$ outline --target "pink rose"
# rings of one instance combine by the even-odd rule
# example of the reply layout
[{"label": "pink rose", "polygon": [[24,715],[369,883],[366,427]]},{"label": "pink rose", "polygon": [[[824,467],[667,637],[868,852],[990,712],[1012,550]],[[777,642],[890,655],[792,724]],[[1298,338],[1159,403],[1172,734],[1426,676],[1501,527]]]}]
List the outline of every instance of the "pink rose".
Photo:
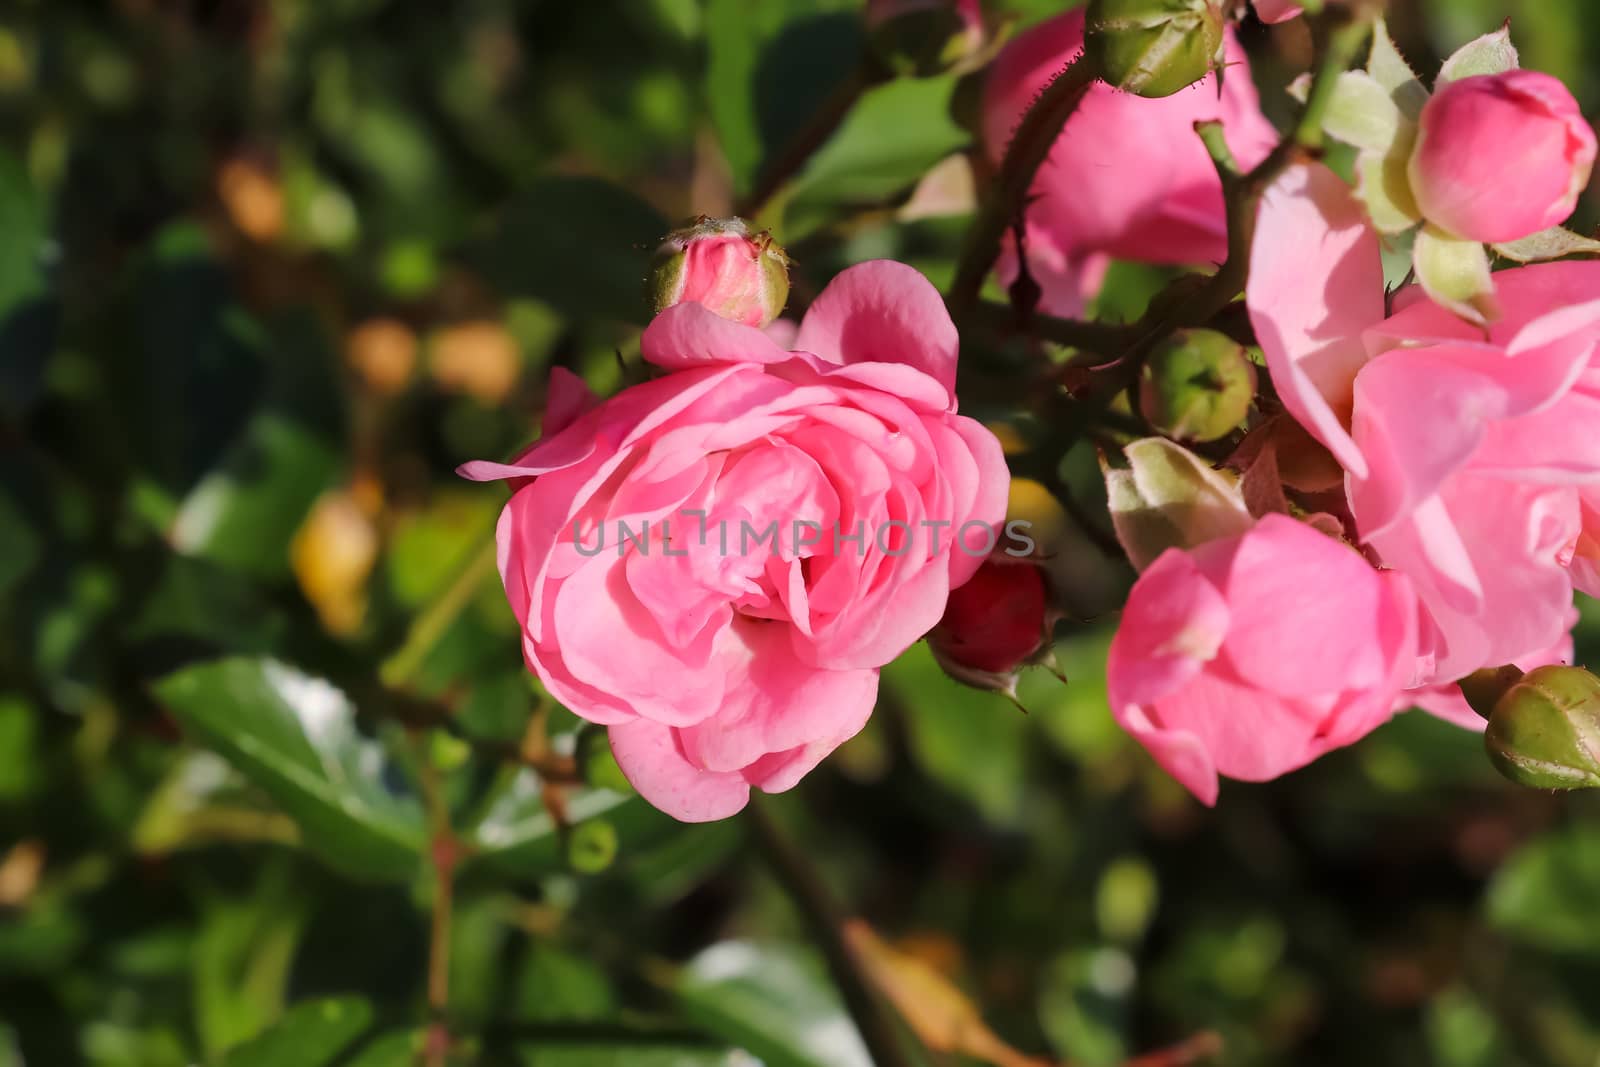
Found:
[{"label": "pink rose", "polygon": [[[1098,83],[1089,90],[1038,173],[1027,212],[1025,243],[1030,271],[1043,290],[1042,309],[1055,314],[1075,315],[1096,289],[1109,258],[1168,264],[1220,262],[1227,255],[1224,204],[1214,165],[1193,128],[1196,121],[1222,119],[1231,146],[1243,165],[1254,165],[1270,151],[1278,136],[1260,112],[1246,56],[1230,33],[1227,42],[1228,71],[1220,101],[1213,75],[1169,97],[1147,100]],[[997,56],[986,84],[983,112],[983,139],[990,159],[999,162],[1021,117],[1050,79],[1083,50],[1085,15],[1078,9],[1047,21],[1018,36]],[[1018,273],[1014,244],[1009,242],[997,269],[1008,286]]]},{"label": "pink rose", "polygon": [[1558,79],[1535,71],[1511,70],[1498,74],[1467,77],[1443,85],[1423,108],[1417,144],[1409,163],[1410,183],[1423,216],[1456,236],[1487,243],[1511,242],[1558,225],[1571,215],[1591,173],[1596,154],[1596,137],[1569,91]]},{"label": "pink rose", "polygon": [[1293,167],[1263,198],[1246,301],[1277,392],[1290,412],[1341,461],[1359,534],[1384,563],[1410,576],[1426,609],[1419,682],[1449,682],[1482,667],[1507,664],[1556,645],[1564,632],[1575,579],[1592,583],[1591,552],[1600,526],[1593,506],[1600,465],[1600,262],[1554,262],[1499,272],[1494,276],[1502,314],[1486,334],[1408,288],[1397,295],[1395,313],[1386,317],[1378,238],[1348,187],[1323,166]]},{"label": "pink rose", "polygon": [[1190,550],[1168,549],[1135,583],[1108,656],[1108,693],[1114,716],[1168,772],[1208,805],[1216,802],[1219,775],[1247,781],[1266,781],[1305,765],[1330,750],[1352,743],[1388,719],[1398,693],[1407,683],[1416,659],[1417,607],[1409,582],[1399,574],[1377,571],[1354,549],[1286,516],[1268,515],[1247,532]]},{"label": "pink rose", "polygon": [[[1486,720],[1470,707],[1457,684],[1450,682],[1409,690],[1401,694],[1394,710],[1398,712],[1418,707],[1442,719],[1467,729],[1482,731],[1486,728]],[[1579,615],[1575,608],[1569,608],[1566,622],[1567,630],[1555,645],[1518,658],[1514,665],[1526,672],[1547,665],[1571,665],[1574,660],[1575,647],[1570,628],[1577,623]]]},{"label": "pink rose", "polygon": [[525,659],[557,699],[589,721],[606,725],[622,771],[648,801],[677,818],[695,822],[726,817],[745,805],[750,787],[785,790],[864,724],[874,704],[878,670],[939,622],[950,590],[966,581],[987,555],[1005,509],[1009,479],[999,444],[981,424],[955,414],[956,331],[938,294],[918,272],[895,262],[872,262],[843,271],[818,297],[799,327],[793,352],[780,348],[761,330],[723,319],[690,302],[658,314],[641,339],[644,358],[670,373],[590,407],[575,379],[558,371],[544,437],[509,464],[468,463],[466,478],[512,480],[514,490],[498,524],[499,564],[509,600],[523,627]]}]

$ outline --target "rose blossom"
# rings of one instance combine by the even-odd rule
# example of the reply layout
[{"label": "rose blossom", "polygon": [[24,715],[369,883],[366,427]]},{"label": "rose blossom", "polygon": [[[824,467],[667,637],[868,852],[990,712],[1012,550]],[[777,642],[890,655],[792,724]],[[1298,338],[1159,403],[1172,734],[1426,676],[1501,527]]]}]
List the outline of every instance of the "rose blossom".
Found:
[{"label": "rose blossom", "polygon": [[1571,215],[1590,176],[1596,154],[1596,138],[1567,88],[1556,77],[1521,69],[1460,79],[1441,86],[1422,110],[1417,144],[1409,162],[1410,182],[1420,210],[1429,221],[1458,236],[1487,243],[1514,241],[1557,225]]},{"label": "rose blossom", "polygon": [[1145,570],[1132,589],[1108,659],[1108,694],[1114,716],[1170,774],[1208,805],[1216,802],[1219,775],[1250,781],[1265,781],[1303,766],[1332,749],[1352,743],[1388,719],[1398,693],[1408,680],[1416,658],[1417,609],[1410,583],[1400,574],[1376,571],[1355,549],[1285,516],[1272,514],[1241,535],[1205,543],[1191,550],[1169,549]]},{"label": "rose blossom", "polygon": [[[1055,314],[1075,315],[1095,289],[1110,258],[1169,264],[1219,262],[1227,256],[1224,204],[1215,166],[1193,127],[1198,120],[1222,120],[1232,149],[1245,167],[1260,161],[1276,142],[1276,132],[1261,114],[1246,55],[1229,32],[1226,47],[1227,74],[1220,100],[1213,75],[1169,97],[1147,100],[1098,83],[1089,89],[1052,149],[1031,190],[1025,238],[1029,270],[1043,290],[1042,309]],[[1012,40],[995,60],[984,91],[983,138],[990,159],[999,162],[1023,114],[1050,80],[1083,50],[1085,14],[1079,9],[1043,22]],[[1002,281],[1009,285],[1018,272],[1014,244],[1010,240],[997,268]]]},{"label": "rose blossom", "polygon": [[1378,238],[1349,188],[1323,166],[1294,166],[1267,192],[1260,211],[1247,301],[1274,385],[1285,406],[1343,465],[1357,531],[1383,563],[1410,576],[1427,611],[1418,683],[1449,682],[1482,667],[1507,664],[1556,645],[1564,632],[1575,580],[1593,591],[1597,514],[1593,506],[1600,470],[1600,262],[1552,262],[1495,273],[1501,316],[1485,333],[1409,288],[1396,295],[1396,312],[1387,316]]},{"label": "rose blossom", "polygon": [[[514,490],[498,524],[499,564],[509,600],[523,627],[524,658],[558,700],[589,721],[606,725],[618,764],[646,800],[679,819],[697,821],[726,817],[745,805],[750,787],[785,790],[864,724],[874,703],[878,670],[938,623],[950,590],[968,580],[988,552],[993,526],[1003,519],[1009,479],[999,444],[981,424],[955,414],[956,333],[937,291],[914,269],[882,260],[845,270],[813,303],[787,352],[758,329],[720,318],[696,303],[679,304],[657,315],[641,339],[643,358],[671,373],[592,406],[574,377],[558,371],[544,437],[509,464],[468,463],[461,472],[472,479],[511,479]],[[776,522],[779,532],[766,544],[743,536]],[[623,522],[644,539],[616,543]]]}]

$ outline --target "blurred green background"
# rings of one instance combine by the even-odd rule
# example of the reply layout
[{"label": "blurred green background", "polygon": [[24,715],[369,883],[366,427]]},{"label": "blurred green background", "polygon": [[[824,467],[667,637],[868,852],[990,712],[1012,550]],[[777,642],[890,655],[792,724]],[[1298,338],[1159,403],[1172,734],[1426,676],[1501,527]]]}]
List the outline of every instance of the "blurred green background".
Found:
[{"label": "blurred green background", "polygon": [[[0,28],[0,1067],[308,1067],[412,1064],[426,1019],[431,921],[451,914],[448,1003],[457,1061],[564,1067],[738,1065],[840,1067],[864,1062],[803,925],[737,822],[681,828],[614,792],[547,789],[516,757],[564,758],[576,721],[524,675],[515,625],[482,555],[504,490],[455,480],[457,462],[505,454],[534,435],[548,367],[573,366],[604,392],[636,377],[641,281],[655,240],[687,214],[726,214],[861,58],[860,10],[848,0],[10,0]],[[1035,671],[1021,691],[1030,714],[945,679],[920,646],[888,669],[872,725],[773,809],[825,880],[889,942],[906,973],[944,976],[1006,1041],[1037,1056],[1097,1066],[1215,1029],[1226,1065],[1592,1067],[1600,1063],[1600,804],[1517,790],[1494,777],[1475,737],[1414,713],[1281,783],[1226,786],[1216,811],[1199,808],[1114,727],[1104,701],[1105,613],[1129,578],[1038,488],[1018,504],[1055,530],[1059,577],[1095,620],[1064,627],[1058,653],[1070,684]],[[762,217],[796,257],[795,307],[848,262],[892,255],[947,281],[966,220],[920,176],[968,143],[976,78],[951,75],[874,87]],[[1393,30],[1420,71],[1509,15],[1526,64],[1558,74],[1600,115],[1600,13],[1591,0],[1405,0],[1392,9]],[[1269,114],[1287,114],[1283,86],[1309,56],[1304,26],[1244,29]],[[1003,419],[1013,352],[978,340],[963,355],[979,378],[964,410]],[[430,845],[445,810],[468,851],[446,909],[430,871]],[[617,830],[616,862],[573,862],[554,814]],[[1093,455],[1019,456],[1018,471],[1092,495]],[[1101,311],[1135,315],[1160,277],[1118,269]],[[992,24],[1016,28],[1069,5],[1023,0],[985,5]],[[1600,613],[1580,631],[1580,659],[1600,660]],[[1600,219],[1593,191],[1577,223]]]}]

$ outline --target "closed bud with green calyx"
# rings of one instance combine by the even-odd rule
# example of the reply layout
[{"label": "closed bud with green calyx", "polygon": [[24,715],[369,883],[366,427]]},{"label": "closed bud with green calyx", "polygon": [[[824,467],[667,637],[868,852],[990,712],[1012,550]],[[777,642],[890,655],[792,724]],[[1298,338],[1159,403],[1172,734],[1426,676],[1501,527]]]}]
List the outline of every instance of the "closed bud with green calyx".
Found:
[{"label": "closed bud with green calyx", "polygon": [[578,733],[575,754],[575,759],[579,773],[585,784],[591,787],[622,793],[632,792],[631,785],[623,774],[611,750],[606,730],[602,726],[584,725]]},{"label": "closed bud with green calyx", "polygon": [[1509,685],[1494,703],[1485,735],[1485,747],[1491,761],[1504,776],[1519,784],[1534,788],[1563,790],[1600,787],[1600,678],[1582,668],[1554,665],[1536,668]]},{"label": "closed bud with green calyx", "polygon": [[702,216],[689,226],[671,233],[658,248],[647,294],[656,313],[684,302],[698,303],[723,318],[760,328],[768,325],[781,314],[789,294],[789,257],[767,232],[752,233],[740,218],[714,219]]},{"label": "closed bud with green calyx", "polygon": [[1140,406],[1144,418],[1162,434],[1180,440],[1206,442],[1225,436],[1243,423],[1255,398],[1256,373],[1244,347],[1224,334],[1204,329],[1178,330],[1149,353],[1141,373]]},{"label": "closed bud with green calyx", "polygon": [[869,41],[873,54],[888,70],[901,75],[927,78],[962,68],[981,53],[984,42],[983,20],[978,0],[867,0],[865,18]]},{"label": "closed bud with green calyx", "polygon": [[592,818],[567,828],[564,837],[564,848],[567,864],[574,871],[581,874],[597,874],[609,868],[614,861],[619,848],[619,838],[616,828],[610,821],[599,818]]},{"label": "closed bud with green calyx", "polygon": [[1087,50],[1104,80],[1115,87],[1148,98],[1167,97],[1202,79],[1220,65],[1224,44],[1224,0],[1090,0],[1086,16]]}]

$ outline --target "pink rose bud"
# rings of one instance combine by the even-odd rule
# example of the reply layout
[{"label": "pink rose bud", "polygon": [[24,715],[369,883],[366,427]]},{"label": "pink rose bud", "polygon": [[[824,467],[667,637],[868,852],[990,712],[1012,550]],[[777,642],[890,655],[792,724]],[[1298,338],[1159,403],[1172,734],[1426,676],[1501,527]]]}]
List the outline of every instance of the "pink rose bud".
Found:
[{"label": "pink rose bud", "polygon": [[1247,781],[1266,781],[1303,766],[1334,748],[1351,744],[1387,720],[1417,661],[1417,602],[1409,581],[1398,573],[1376,571],[1355,549],[1285,516],[1272,513],[1243,535],[1209,542],[1190,550],[1170,549],[1145,570],[1130,593],[1108,660],[1108,695],[1115,718],[1170,774],[1208,805],[1216,801],[1219,775]]},{"label": "pink rose bud", "polygon": [[1562,223],[1571,213],[1590,176],[1596,153],[1596,135],[1583,118],[1572,95],[1559,80],[1537,71],[1513,70],[1498,74],[1473,76],[1446,84],[1431,98],[1421,114],[1419,139],[1408,169],[1420,212],[1431,222],[1460,237],[1488,243],[1512,242]]},{"label": "pink rose bud", "polygon": [[978,0],[867,0],[865,19],[873,52],[893,72],[918,76],[933,76],[957,67],[980,52],[984,39],[983,21]]},{"label": "pink rose bud", "polygon": [[693,226],[673,232],[660,246],[650,285],[650,295],[656,312],[687,301],[700,304],[725,319],[760,328],[776,319],[785,305],[789,291],[788,256],[765,231],[752,235],[742,218],[710,219],[702,217]]},{"label": "pink rose bud", "polygon": [[966,584],[952,590],[942,619],[928,635],[928,643],[943,668],[958,680],[982,688],[1009,690],[1017,670],[1034,659],[1044,646],[1048,628],[1046,587],[1039,567],[1028,560],[993,558],[985,561]]}]

